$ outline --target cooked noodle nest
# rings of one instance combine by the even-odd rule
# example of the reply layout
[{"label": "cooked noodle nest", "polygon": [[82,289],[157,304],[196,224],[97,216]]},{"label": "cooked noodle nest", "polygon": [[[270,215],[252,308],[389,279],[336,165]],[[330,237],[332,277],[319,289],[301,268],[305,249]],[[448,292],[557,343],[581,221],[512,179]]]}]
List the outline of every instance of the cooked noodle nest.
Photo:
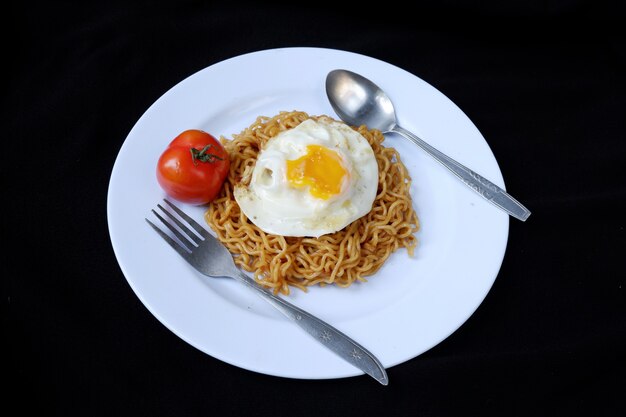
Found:
[{"label": "cooked noodle nest", "polygon": [[310,116],[302,111],[282,112],[272,117],[259,116],[251,125],[231,140],[224,138],[220,139],[230,156],[230,172],[218,197],[211,202],[204,218],[220,240],[234,256],[235,263],[246,271],[253,272],[256,283],[288,296],[291,286],[306,291],[307,286],[332,284],[346,288],[356,281],[366,281],[366,277],[376,273],[393,252],[400,248],[406,248],[411,257],[417,245],[415,234],[419,228],[419,220],[413,208],[410,194],[411,178],[396,149],[382,146],[384,137],[380,131],[361,126],[356,129],[371,145],[378,167],[378,189],[371,211],[348,225],[340,231],[315,238],[305,237],[290,237],[268,234],[250,222],[237,203],[233,194],[234,186],[238,183],[249,184],[258,155],[264,144],[282,131],[293,128],[309,118],[317,120],[325,118],[332,120],[326,116]]}]

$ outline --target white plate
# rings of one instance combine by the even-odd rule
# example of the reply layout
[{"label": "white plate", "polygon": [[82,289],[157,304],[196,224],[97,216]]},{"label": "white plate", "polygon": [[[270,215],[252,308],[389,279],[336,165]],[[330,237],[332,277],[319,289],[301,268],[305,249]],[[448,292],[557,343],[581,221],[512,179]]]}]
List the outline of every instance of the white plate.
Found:
[{"label": "white plate", "polygon": [[[504,188],[502,174],[484,138],[464,113],[439,91],[412,74],[380,60],[344,51],[312,48],[285,48],[245,54],[213,65],[185,79],[162,96],[143,115],[130,132],[117,157],[110,180],[107,211],[111,241],[121,269],[140,300],[167,328],[195,347],[220,360],[253,371],[278,376],[309,379],[334,378],[361,375],[360,371],[331,353],[252,292],[233,280],[204,278],[175,253],[143,220],[165,195],[155,180],[156,161],[169,142],[184,129],[196,128],[228,137],[251,124],[258,115],[272,116],[282,110],[301,110],[313,115],[326,114],[336,118],[324,91],[326,73],[338,67],[360,73],[384,88],[396,106],[400,124],[445,153]],[[473,192],[422,151],[399,136],[388,136],[384,144],[398,149],[413,178],[412,193],[414,206],[420,219],[419,244],[413,259],[403,250],[397,251],[369,282],[342,289],[333,287],[313,288],[306,294],[294,288],[288,300],[342,330],[376,355],[385,367],[397,365],[421,354],[449,336],[467,320],[483,300],[495,280],[506,249],[509,217]],[[204,207],[181,205],[183,209],[203,224]]]}]

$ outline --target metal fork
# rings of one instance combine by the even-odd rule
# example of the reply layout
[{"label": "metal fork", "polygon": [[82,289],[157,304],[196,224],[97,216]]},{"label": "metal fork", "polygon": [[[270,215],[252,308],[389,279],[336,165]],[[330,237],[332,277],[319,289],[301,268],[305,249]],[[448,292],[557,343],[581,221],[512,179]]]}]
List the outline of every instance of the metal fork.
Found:
[{"label": "metal fork", "polygon": [[[203,227],[168,200],[164,199],[165,203],[178,215],[180,219],[159,204],[156,205],[166,217],[153,209],[154,214],[180,242],[175,240],[146,218],[151,227],[175,250],[200,273],[210,277],[230,277],[242,283],[253,290],[318,341],[345,360],[372,377],[384,385],[388,385],[388,378],[384,368],[374,355],[340,331],[316,317],[275,295],[270,291],[260,286],[250,277],[237,268],[229,251]],[[191,227],[197,234],[192,231],[187,225]]]}]

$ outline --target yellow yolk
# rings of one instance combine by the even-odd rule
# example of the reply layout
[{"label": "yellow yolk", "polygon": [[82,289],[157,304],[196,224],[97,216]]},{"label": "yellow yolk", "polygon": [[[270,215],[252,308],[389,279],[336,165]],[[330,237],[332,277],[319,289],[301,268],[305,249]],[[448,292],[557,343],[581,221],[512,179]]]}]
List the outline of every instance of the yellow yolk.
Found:
[{"label": "yellow yolk", "polygon": [[342,163],[341,158],[338,153],[320,145],[308,145],[306,154],[295,160],[287,160],[287,178],[290,184],[295,187],[301,187],[310,186],[309,191],[312,196],[326,200],[332,196],[340,193],[344,177],[348,174]]}]

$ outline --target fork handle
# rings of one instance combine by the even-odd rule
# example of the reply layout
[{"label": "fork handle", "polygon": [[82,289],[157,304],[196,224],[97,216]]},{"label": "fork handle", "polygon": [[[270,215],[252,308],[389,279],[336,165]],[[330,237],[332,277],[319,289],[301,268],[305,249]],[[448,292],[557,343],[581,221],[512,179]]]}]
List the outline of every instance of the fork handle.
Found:
[{"label": "fork handle", "polygon": [[268,290],[260,286],[250,277],[238,270],[233,278],[253,289],[262,297],[286,316],[291,319],[299,326],[319,342],[348,362],[374,378],[383,385],[388,385],[388,378],[385,369],[373,354],[343,333],[318,318],[275,295]]}]

